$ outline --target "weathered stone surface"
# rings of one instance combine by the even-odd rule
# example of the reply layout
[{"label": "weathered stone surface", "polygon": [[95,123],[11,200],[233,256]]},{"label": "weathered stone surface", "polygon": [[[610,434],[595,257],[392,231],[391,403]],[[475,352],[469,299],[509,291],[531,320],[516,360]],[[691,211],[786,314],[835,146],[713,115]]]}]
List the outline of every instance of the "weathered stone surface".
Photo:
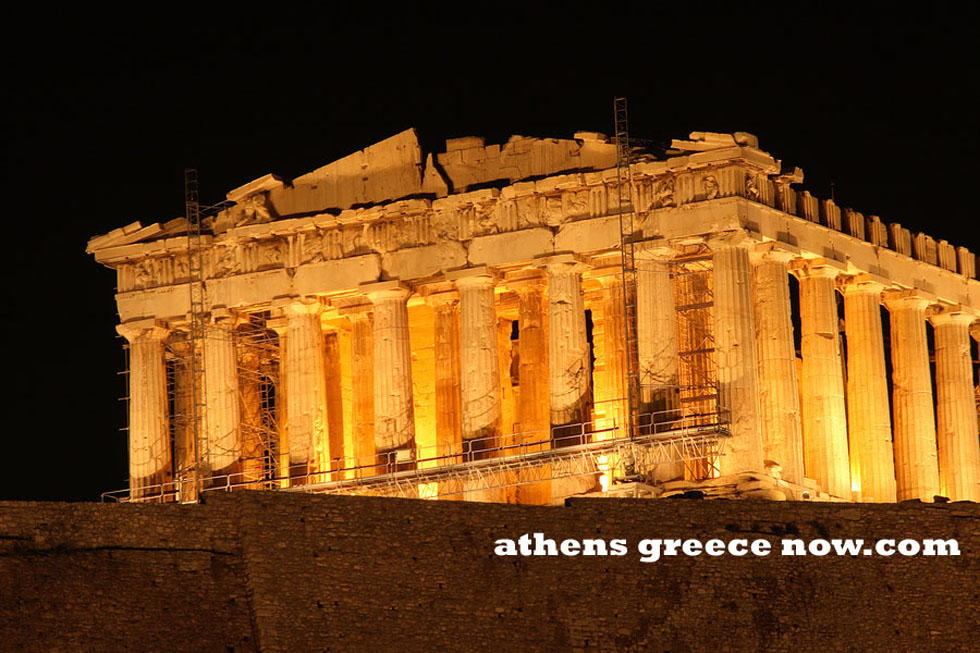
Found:
[{"label": "weathered stone surface", "polygon": [[[802,636],[811,650],[973,650],[977,627],[976,579],[980,574],[980,511],[975,504],[840,505],[791,502],[621,499],[577,499],[565,507],[535,507],[247,492],[214,495],[203,505],[125,505],[0,502],[0,622],[5,647],[14,650],[457,650],[464,631],[467,651],[547,651],[598,648],[603,641],[618,649],[731,650],[782,650],[799,648]],[[642,538],[767,539],[777,548],[782,538],[872,539],[956,537],[961,556],[764,556],[678,557],[642,564],[635,547]],[[536,532],[560,542],[567,538],[625,538],[630,552],[624,556],[494,557],[495,541]]]}]

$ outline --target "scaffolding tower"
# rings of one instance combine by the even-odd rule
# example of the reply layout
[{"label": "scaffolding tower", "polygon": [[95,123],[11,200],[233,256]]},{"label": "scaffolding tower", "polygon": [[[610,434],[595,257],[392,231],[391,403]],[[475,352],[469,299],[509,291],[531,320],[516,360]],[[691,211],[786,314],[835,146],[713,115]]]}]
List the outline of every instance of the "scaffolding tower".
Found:
[{"label": "scaffolding tower", "polygon": [[[640,408],[639,363],[637,340],[636,297],[635,229],[632,175],[631,166],[631,149],[628,125],[628,104],[625,97],[616,97],[614,101],[614,114],[617,169],[617,206],[619,215],[623,312],[624,364],[624,388],[626,393],[625,420],[626,434],[631,440],[638,436],[637,419]],[[621,467],[626,477],[631,477],[636,473],[637,461],[635,457],[625,459]]]},{"label": "scaffolding tower", "polygon": [[[713,270],[711,253],[704,244],[687,246],[670,264],[670,269],[675,301],[675,313],[678,349],[678,398],[682,423],[686,426],[720,423],[722,412],[717,377],[714,332]],[[707,458],[697,462],[695,468],[689,468],[689,475],[694,478],[706,478],[718,475],[718,459]]]}]

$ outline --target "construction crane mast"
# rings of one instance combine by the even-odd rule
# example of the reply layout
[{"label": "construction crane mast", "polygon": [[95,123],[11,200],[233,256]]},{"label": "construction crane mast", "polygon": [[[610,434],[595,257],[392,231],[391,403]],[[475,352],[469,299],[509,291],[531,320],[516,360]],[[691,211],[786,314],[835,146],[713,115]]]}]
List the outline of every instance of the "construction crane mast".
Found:
[{"label": "construction crane mast", "polygon": [[200,496],[207,473],[207,465],[209,460],[206,424],[205,355],[206,331],[208,318],[206,310],[204,272],[204,254],[197,172],[193,169],[185,169],[184,178],[185,207],[187,223],[187,246],[190,299],[190,322],[187,337],[190,416],[188,427],[192,435],[195,451],[193,477],[196,496]]},{"label": "construction crane mast", "polygon": [[615,138],[617,159],[617,184],[622,276],[622,290],[625,357],[626,421],[629,437],[634,440],[638,434],[638,417],[640,409],[640,388],[637,337],[636,301],[637,293],[637,272],[635,258],[635,216],[632,194],[631,149],[628,122],[628,107],[626,98],[618,97],[614,99]]}]

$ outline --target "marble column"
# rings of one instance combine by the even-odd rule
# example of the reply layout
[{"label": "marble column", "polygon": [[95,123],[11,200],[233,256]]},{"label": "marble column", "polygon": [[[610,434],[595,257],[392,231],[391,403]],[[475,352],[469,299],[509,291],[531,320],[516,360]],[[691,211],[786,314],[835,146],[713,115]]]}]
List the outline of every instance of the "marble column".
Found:
[{"label": "marble column", "polygon": [[[437,452],[441,459],[440,466],[461,462],[462,443],[461,424],[459,300],[457,291],[431,293],[425,300],[434,308],[434,339],[436,431]],[[459,481],[452,480],[439,483],[439,493],[450,500],[459,500],[463,498]]]},{"label": "marble column", "polygon": [[894,502],[896,498],[895,469],[880,307],[880,296],[884,286],[864,275],[841,278],[844,300],[848,379],[846,384],[848,412],[849,450],[852,487],[862,502]]},{"label": "marble column", "polygon": [[755,248],[750,255],[753,266],[753,291],[756,322],[756,342],[758,357],[760,400],[760,423],[762,430],[764,459],[780,465],[782,479],[801,485],[804,480],[804,452],[789,285],[788,261],[791,255],[781,252],[768,243]]},{"label": "marble column", "polygon": [[[637,346],[640,391],[639,422],[641,429],[652,429],[659,433],[668,431],[680,424],[679,420],[683,417],[679,395],[678,337],[674,287],[670,275],[670,264],[677,252],[661,240],[648,243],[638,243],[635,250],[636,268],[636,294]],[[684,478],[684,462],[657,465],[653,471],[654,480],[663,482]]]},{"label": "marble column", "polygon": [[325,363],[321,319],[322,305],[317,298],[290,301],[283,306],[286,320],[285,352],[282,362],[282,373],[286,389],[286,429],[288,436],[288,454],[290,483],[294,485],[324,481],[327,476],[318,474],[329,469],[328,428],[325,375]]},{"label": "marble column", "polygon": [[255,349],[242,342],[236,353],[239,367],[238,382],[241,407],[241,439],[242,443],[241,464],[241,479],[251,485],[247,487],[260,488],[260,481],[265,477],[266,467],[266,446],[263,435],[264,429],[262,413],[263,395],[259,355]]},{"label": "marble column", "polygon": [[[547,309],[544,280],[538,272],[508,281],[508,286],[518,294],[518,315],[519,336],[518,345],[520,393],[518,411],[522,441],[525,445],[523,450],[529,453],[550,449],[550,405],[548,383]],[[550,502],[551,492],[550,482],[544,481],[518,487],[518,502],[524,504],[542,504]],[[550,468],[535,470],[543,477],[550,476]]]},{"label": "marble column", "polygon": [[193,422],[195,398],[194,377],[191,364],[191,343],[185,338],[172,343],[170,348],[174,353],[173,415],[171,417],[174,435],[173,448],[173,473],[177,500],[182,503],[196,501],[198,488],[197,479],[197,443]]},{"label": "marble column", "polygon": [[342,358],[338,330],[332,329],[324,332],[325,389],[326,397],[328,432],[329,469],[334,470],[350,467],[353,462],[346,459],[347,453],[344,449],[344,432],[343,383]]},{"label": "marble column", "polygon": [[373,476],[377,471],[374,466],[376,455],[376,448],[374,430],[374,339],[372,314],[368,306],[362,306],[345,313],[351,324],[351,375],[352,391],[353,453],[358,469],[358,477]]},{"label": "marble column", "polygon": [[669,266],[676,253],[673,249],[662,245],[643,246],[641,242],[636,248],[637,324],[637,345],[639,361],[641,413],[656,413],[657,422],[668,422],[679,417],[678,384],[678,354],[675,301]]},{"label": "marble column", "polygon": [[206,326],[205,333],[203,378],[205,391],[205,442],[206,450],[202,452],[206,475],[217,478],[210,483],[219,486],[240,482],[242,447],[241,414],[237,357],[234,339],[234,320],[228,317],[214,319]]},{"label": "marble column", "polygon": [[933,400],[926,329],[926,312],[929,302],[909,291],[887,291],[884,303],[890,314],[893,379],[894,447],[898,501],[919,499],[930,502],[940,492],[938,458]]},{"label": "marble column", "polygon": [[836,497],[851,499],[850,469],[843,372],[839,335],[839,325],[834,280],[839,271],[827,265],[824,259],[798,260],[791,266],[800,282],[800,295],[804,454],[806,475],[816,481],[823,490]]},{"label": "marble column", "polygon": [[959,310],[955,307],[948,307],[930,317],[934,330],[936,366],[937,412],[937,440],[941,494],[954,501],[967,501],[980,502],[980,447],[979,432],[971,357],[970,326],[976,319],[975,315]]},{"label": "marble column", "polygon": [[[574,446],[586,442],[592,402],[590,347],[587,338],[584,302],[580,278],[585,266],[570,255],[560,255],[542,261],[547,273],[548,291],[548,348],[550,421],[552,426],[552,447]],[[551,499],[555,503],[569,496],[589,491],[598,486],[598,475],[589,470],[577,469],[573,463],[557,462],[552,464]]]},{"label": "marble column", "polygon": [[119,325],[116,331],[130,342],[129,353],[129,460],[130,500],[162,494],[171,479],[171,456],[166,375],[163,342],[168,330],[152,318]]},{"label": "marble column", "polygon": [[[629,438],[627,413],[628,409],[627,384],[627,359],[625,325],[625,313],[621,267],[611,269],[607,269],[598,274],[594,271],[594,277],[602,286],[602,340],[601,355],[603,360],[597,360],[597,368],[600,364],[604,370],[605,391],[601,397],[603,403],[599,404],[598,379],[596,383],[596,407],[604,413],[605,424],[597,424],[596,439]],[[598,429],[607,430],[602,433]]]},{"label": "marble column", "polygon": [[560,438],[553,443],[557,446],[581,443],[575,434],[581,433],[579,426],[589,420],[591,409],[591,378],[590,347],[587,339],[584,304],[581,285],[581,273],[584,267],[570,256],[558,257],[546,265],[548,284],[548,340],[549,386],[551,421],[553,427],[576,425],[569,429],[554,428],[553,438]]},{"label": "marble column", "polygon": [[460,335],[459,339],[460,361],[461,434],[467,456],[478,458],[486,456],[483,451],[496,448],[500,444],[501,412],[500,364],[499,360],[494,288],[497,281],[485,267],[457,272],[450,275],[460,293]]},{"label": "marble column", "polygon": [[375,447],[379,457],[385,457],[390,471],[396,463],[398,469],[409,468],[414,465],[415,451],[415,431],[410,338],[407,302],[411,292],[405,284],[397,281],[388,281],[362,286],[361,290],[371,300],[374,310],[374,385]]},{"label": "marble column", "polygon": [[[970,328],[970,334],[973,340],[980,343],[980,322],[976,322]],[[977,408],[978,422],[980,422],[980,382],[974,387],[974,392],[976,407]],[[971,353],[972,351],[972,345],[971,347]]]},{"label": "marble column", "polygon": [[722,475],[751,471],[760,472],[764,470],[762,437],[759,415],[758,359],[755,338],[755,321],[752,300],[751,268],[745,235],[737,232],[712,238],[708,243],[713,253],[714,307],[714,331],[720,404],[731,413],[731,434],[719,464]]},{"label": "marble column", "polygon": [[277,431],[274,442],[275,448],[270,465],[276,477],[276,484],[280,487],[289,487],[290,481],[288,422],[287,411],[289,394],[287,385],[288,379],[287,367],[288,337],[288,319],[283,315],[266,319],[266,327],[276,333],[279,356],[277,371],[278,382],[274,390],[274,414]]}]

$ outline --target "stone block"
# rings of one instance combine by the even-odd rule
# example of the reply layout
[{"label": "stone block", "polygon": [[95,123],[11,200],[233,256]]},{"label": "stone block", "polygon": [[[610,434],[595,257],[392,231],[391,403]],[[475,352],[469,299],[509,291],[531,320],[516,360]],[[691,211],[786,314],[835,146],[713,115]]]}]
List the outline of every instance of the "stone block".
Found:
[{"label": "stone block", "polygon": [[462,244],[455,242],[446,242],[439,244],[398,250],[384,254],[381,259],[382,272],[385,278],[396,279],[408,279],[423,278],[444,271],[465,266],[467,261],[466,251]]},{"label": "stone block", "polygon": [[913,256],[917,259],[934,265],[938,264],[935,239],[922,232],[916,234],[912,241]]},{"label": "stone block", "polygon": [[532,228],[518,231],[473,238],[468,249],[468,260],[471,265],[494,265],[506,262],[523,259],[530,259],[554,252],[553,236],[550,229],[542,228]]},{"label": "stone block", "polygon": [[821,204],[821,218],[820,222],[825,226],[836,231],[841,231],[841,215],[840,208],[835,204],[833,200],[824,200]]},{"label": "stone block", "polygon": [[957,261],[956,250],[951,244],[944,240],[940,240],[936,245],[938,262],[939,266],[950,271],[957,272]]},{"label": "stone block", "polygon": [[957,269],[960,274],[968,278],[976,278],[977,267],[976,264],[976,256],[970,250],[965,247],[957,247]]},{"label": "stone block", "polygon": [[854,210],[849,208],[844,209],[845,226],[848,234],[862,240],[865,240],[865,223],[863,214]]}]

